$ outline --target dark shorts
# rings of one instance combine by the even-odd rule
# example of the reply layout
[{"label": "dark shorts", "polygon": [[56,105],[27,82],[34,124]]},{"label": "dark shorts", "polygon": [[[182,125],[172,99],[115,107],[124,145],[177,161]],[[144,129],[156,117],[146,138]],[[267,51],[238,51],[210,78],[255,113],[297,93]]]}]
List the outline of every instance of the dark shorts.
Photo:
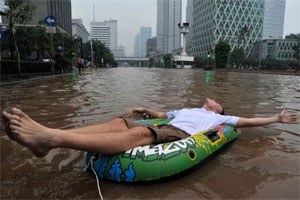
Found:
[{"label": "dark shorts", "polygon": [[189,137],[190,135],[183,131],[169,124],[157,126],[152,126],[147,124],[139,123],[134,119],[126,118],[122,117],[125,121],[127,124],[128,128],[140,127],[144,127],[150,129],[150,130],[156,137],[156,139],[154,143],[165,143],[183,139]]}]

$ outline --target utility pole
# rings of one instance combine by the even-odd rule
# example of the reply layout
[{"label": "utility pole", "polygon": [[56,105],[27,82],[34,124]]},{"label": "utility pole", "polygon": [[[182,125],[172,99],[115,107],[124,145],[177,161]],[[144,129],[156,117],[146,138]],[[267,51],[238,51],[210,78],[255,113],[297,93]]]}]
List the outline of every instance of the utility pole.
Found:
[{"label": "utility pole", "polygon": [[80,49],[81,53],[81,58],[83,58],[83,49],[82,38],[80,38],[81,51]]},{"label": "utility pole", "polygon": [[50,40],[51,44],[51,60],[50,58],[51,66],[51,70],[53,74],[54,72],[54,63],[53,48],[53,35],[51,32],[50,37],[51,42]]},{"label": "utility pole", "polygon": [[92,66],[94,62],[93,59],[93,43],[91,38],[90,42],[91,52],[91,60]]},{"label": "utility pole", "polygon": [[95,7],[93,3],[93,22],[95,22]]},{"label": "utility pole", "polygon": [[46,33],[50,33],[51,51],[50,49],[51,53],[51,58],[50,60],[51,64],[51,69],[53,74],[54,72],[54,63],[53,46],[53,34],[57,33],[56,32],[56,28],[55,26],[56,22],[56,19],[52,16],[49,15],[45,17],[45,22],[47,26],[46,27]]},{"label": "utility pole", "polygon": [[258,67],[260,71],[261,65],[261,55],[262,53],[261,50],[262,52],[261,48],[262,44],[262,40],[260,40],[259,49],[259,66]]}]

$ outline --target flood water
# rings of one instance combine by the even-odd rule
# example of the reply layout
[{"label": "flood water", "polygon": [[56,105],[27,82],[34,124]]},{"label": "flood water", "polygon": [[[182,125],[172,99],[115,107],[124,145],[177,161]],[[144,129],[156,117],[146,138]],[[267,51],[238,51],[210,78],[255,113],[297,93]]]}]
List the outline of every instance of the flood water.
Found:
[{"label": "flood water", "polygon": [[[207,72],[198,69],[186,70],[146,68],[113,68],[111,69],[97,69],[86,71],[76,78],[69,76],[58,77],[9,86],[1,87],[1,109],[11,106],[19,107],[34,119],[44,125],[54,128],[69,129],[104,122],[129,111],[134,108],[143,106],[158,110],[165,111],[187,107],[197,107],[201,106],[205,97],[211,97],[222,103],[227,114],[248,117],[268,116],[280,113],[282,109],[286,108],[288,112],[300,114],[300,82],[298,76],[243,73],[225,72]],[[241,136],[220,154],[186,175],[170,181],[160,183],[140,184],[127,184],[100,180],[101,189],[104,199],[262,199],[299,199],[300,159],[300,135],[299,124],[287,125],[276,124],[261,127],[240,129]],[[96,185],[96,181],[90,173],[85,172],[84,152],[66,149],[54,149],[44,158],[40,159],[35,157],[26,149],[10,140],[6,135],[1,124],[1,199],[95,199],[99,198]]]}]

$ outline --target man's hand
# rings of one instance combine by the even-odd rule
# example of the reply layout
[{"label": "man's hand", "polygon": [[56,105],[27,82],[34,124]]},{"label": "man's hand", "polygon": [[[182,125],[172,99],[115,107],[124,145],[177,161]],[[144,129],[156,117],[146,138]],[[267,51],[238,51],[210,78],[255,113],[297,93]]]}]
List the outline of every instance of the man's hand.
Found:
[{"label": "man's hand", "polygon": [[298,116],[295,114],[293,114],[289,115],[285,114],[285,108],[279,115],[275,115],[271,117],[267,117],[251,118],[244,118],[240,117],[237,124],[237,127],[250,127],[266,125],[276,123],[297,124]]},{"label": "man's hand", "polygon": [[145,111],[146,113],[145,108],[136,108],[134,109],[133,109],[131,113],[132,115],[138,113],[145,113]]},{"label": "man's hand", "polygon": [[131,114],[132,114],[133,117],[135,114],[139,114],[146,113],[150,115],[151,117],[156,118],[167,118],[167,114],[164,112],[157,111],[146,108],[135,108],[137,109],[133,109]]},{"label": "man's hand", "polygon": [[298,115],[296,114],[287,115],[285,112],[285,108],[279,115],[278,118],[279,116],[279,122],[282,123],[292,124],[296,124],[298,119]]}]

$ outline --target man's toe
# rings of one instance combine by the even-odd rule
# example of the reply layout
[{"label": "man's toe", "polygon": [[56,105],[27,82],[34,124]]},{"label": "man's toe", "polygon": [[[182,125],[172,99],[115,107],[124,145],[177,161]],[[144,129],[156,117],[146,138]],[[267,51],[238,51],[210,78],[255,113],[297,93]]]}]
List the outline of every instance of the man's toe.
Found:
[{"label": "man's toe", "polygon": [[27,117],[27,115],[21,110],[17,108],[12,108],[12,113],[21,117]]},{"label": "man's toe", "polygon": [[3,115],[5,120],[6,120],[10,119],[11,115],[12,114],[7,113],[9,112],[3,111],[2,114]]}]

